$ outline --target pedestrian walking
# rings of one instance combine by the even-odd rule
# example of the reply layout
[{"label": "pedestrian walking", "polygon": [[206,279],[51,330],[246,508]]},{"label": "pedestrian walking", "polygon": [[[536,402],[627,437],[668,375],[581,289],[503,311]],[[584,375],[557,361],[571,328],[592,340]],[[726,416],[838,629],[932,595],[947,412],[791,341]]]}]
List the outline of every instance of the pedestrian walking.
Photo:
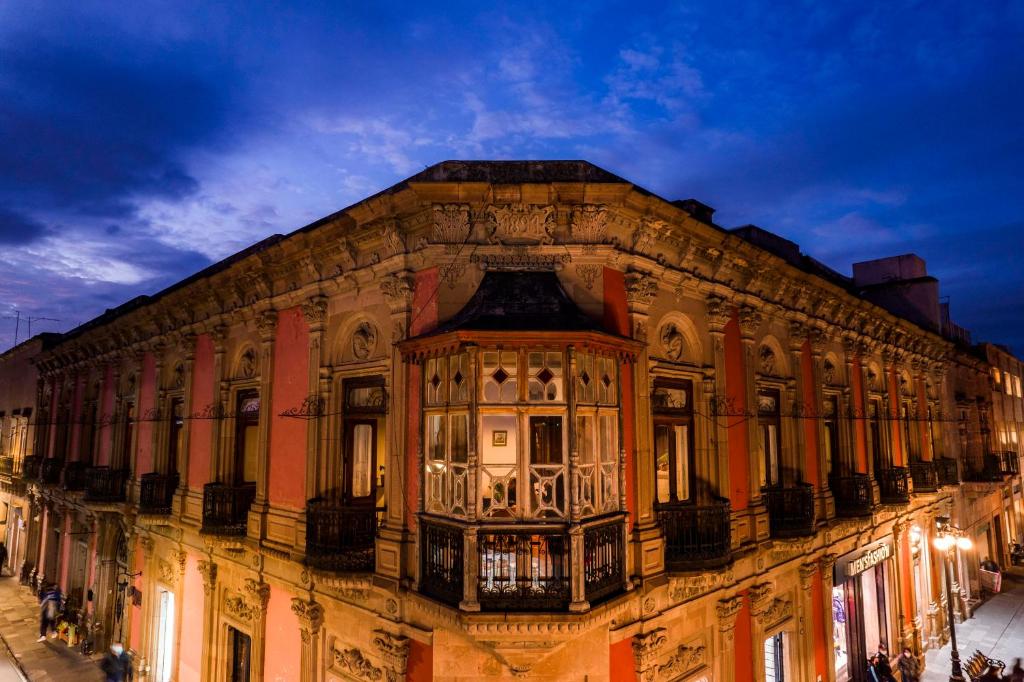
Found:
[{"label": "pedestrian walking", "polygon": [[100,666],[105,676],[105,682],[130,682],[132,679],[132,665],[130,656],[125,652],[122,644],[118,643],[113,643],[110,648],[101,661]]},{"label": "pedestrian walking", "polygon": [[[51,629],[55,628],[56,620],[62,606],[63,596],[58,586],[52,583],[40,594],[40,635],[37,641],[44,642]],[[54,629],[53,637],[56,634]]]},{"label": "pedestrian walking", "polygon": [[919,682],[920,676],[920,667],[918,661],[912,654],[911,650],[905,647],[897,662],[897,667],[900,673],[903,682]]},{"label": "pedestrian walking", "polygon": [[896,682],[895,678],[893,674],[885,642],[879,644],[878,651],[875,658],[876,661],[874,666],[877,677],[881,682]]}]

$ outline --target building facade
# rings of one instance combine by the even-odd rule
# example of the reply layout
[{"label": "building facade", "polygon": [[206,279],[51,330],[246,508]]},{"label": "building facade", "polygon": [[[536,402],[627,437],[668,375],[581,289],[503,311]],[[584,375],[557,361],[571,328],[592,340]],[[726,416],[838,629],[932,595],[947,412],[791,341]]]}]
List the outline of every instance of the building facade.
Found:
[{"label": "building facade", "polygon": [[[159,680],[607,679],[747,681],[864,679],[866,658],[880,646],[922,652],[947,640],[942,566],[930,545],[938,519],[965,515],[959,483],[978,452],[987,488],[1012,484],[1013,471],[986,469],[984,401],[961,401],[955,343],[910,315],[899,316],[786,241],[751,226],[728,232],[714,225],[710,208],[693,200],[669,202],[586,162],[445,162],[288,236],[275,236],[152,297],[140,297],[71,332],[36,357],[35,458],[13,479],[38,513],[26,580],[61,584],[77,635],[98,648],[118,639],[136,652],[140,674]],[[981,360],[963,367],[964,381],[989,380]],[[972,557],[960,558],[955,580],[969,585]],[[971,593],[962,592],[959,614],[969,616]]]}]

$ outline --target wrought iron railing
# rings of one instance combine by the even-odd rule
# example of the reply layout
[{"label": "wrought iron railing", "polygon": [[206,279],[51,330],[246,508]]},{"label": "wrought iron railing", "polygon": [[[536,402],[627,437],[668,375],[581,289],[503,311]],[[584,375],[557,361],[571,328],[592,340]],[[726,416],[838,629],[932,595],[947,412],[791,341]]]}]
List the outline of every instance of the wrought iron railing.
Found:
[{"label": "wrought iron railing", "polygon": [[464,540],[462,528],[421,518],[420,522],[421,536],[421,546],[420,550],[421,564],[419,590],[428,596],[457,607],[464,597]]},{"label": "wrought iron railing", "polygon": [[782,485],[764,488],[767,499],[770,532],[773,537],[782,538],[808,536],[814,533],[815,518],[814,487],[807,483],[797,483],[789,486]]},{"label": "wrought iron railing", "polygon": [[944,486],[951,485],[958,485],[960,481],[957,459],[943,457],[934,460],[940,485]]},{"label": "wrought iron railing", "polygon": [[64,460],[59,458],[47,458],[42,460],[40,468],[40,482],[49,485],[58,485],[61,481],[61,476],[64,466]]},{"label": "wrought iron railing", "polygon": [[1002,481],[1003,477],[1009,474],[1005,470],[1004,458],[1002,453],[985,453],[980,457],[972,457],[968,462],[965,480],[976,482],[997,482]]},{"label": "wrought iron railing", "polygon": [[1005,451],[996,453],[999,460],[999,465],[1000,473],[1005,476],[1007,475],[1012,476],[1018,475],[1020,471],[1019,460],[1019,455],[1012,451]]},{"label": "wrought iron railing", "polygon": [[245,536],[247,527],[248,512],[255,497],[256,487],[254,483],[234,485],[214,482],[204,485],[202,526],[201,532],[216,535]]},{"label": "wrought iron railing", "polygon": [[336,571],[374,571],[374,552],[378,510],[371,506],[345,504],[331,499],[317,498],[308,501],[306,516],[306,563],[312,567],[323,570]]},{"label": "wrought iron railing", "polygon": [[63,486],[66,491],[82,491],[86,489],[89,477],[89,464],[79,461],[74,461],[66,464],[64,469],[63,480]]},{"label": "wrought iron railing", "polygon": [[938,490],[939,486],[939,482],[938,471],[934,463],[930,461],[912,461],[909,465],[909,470],[913,486],[914,492],[934,492]]},{"label": "wrought iron railing", "polygon": [[482,529],[477,534],[478,584],[477,597],[482,610],[499,611],[517,610],[538,611],[554,611],[566,609],[571,599],[570,584],[570,545],[569,538],[563,527],[549,528],[524,528],[510,526],[506,528]]},{"label": "wrought iron railing", "polygon": [[684,570],[719,567],[729,562],[731,546],[731,509],[728,501],[720,501],[708,505],[684,504],[659,506],[657,510],[658,519],[664,533],[666,546],[665,553],[666,568]]},{"label": "wrought iron railing", "polygon": [[13,477],[14,467],[14,458],[9,456],[2,456],[0,459],[0,476]]},{"label": "wrought iron railing", "polygon": [[904,467],[885,467],[875,470],[876,479],[879,485],[881,502],[885,504],[906,504],[909,500],[909,471]]},{"label": "wrought iron railing", "polygon": [[174,493],[179,483],[179,474],[162,474],[153,472],[144,474],[140,478],[139,505],[139,512],[149,514],[166,515],[171,513]]},{"label": "wrought iron railing", "polygon": [[847,476],[832,476],[828,481],[833,494],[837,516],[852,517],[870,516],[874,505],[873,493],[870,475],[861,473],[857,473]]},{"label": "wrought iron railing", "polygon": [[625,583],[625,556],[623,522],[621,515],[616,515],[613,519],[593,524],[584,529],[583,552],[584,593],[587,601],[593,605],[621,591]]},{"label": "wrought iron railing", "polygon": [[126,490],[130,472],[124,469],[113,469],[108,466],[94,466],[88,468],[85,496],[86,502],[112,503],[124,502],[126,498]]},{"label": "wrought iron railing", "polygon": [[29,455],[24,458],[24,461],[22,473],[22,479],[26,481],[36,481],[39,477],[42,457],[37,455]]}]

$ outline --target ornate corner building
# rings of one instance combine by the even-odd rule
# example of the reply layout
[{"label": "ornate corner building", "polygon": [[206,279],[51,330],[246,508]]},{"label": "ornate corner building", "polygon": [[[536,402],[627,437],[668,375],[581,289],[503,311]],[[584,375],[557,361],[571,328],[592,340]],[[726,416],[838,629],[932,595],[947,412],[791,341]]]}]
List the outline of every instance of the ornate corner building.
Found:
[{"label": "ornate corner building", "polygon": [[[862,680],[865,658],[881,644],[920,653],[948,639],[943,567],[930,544],[938,517],[953,517],[994,560],[1008,562],[1007,542],[1020,537],[1021,364],[1002,348],[970,346],[950,325],[894,298],[882,260],[843,277],[801,253],[796,245],[752,226],[728,232],[712,223],[713,210],[694,200],[669,202],[586,162],[445,162],[287,236],[274,236],[156,295],[137,298],[58,338],[24,344],[0,358],[0,378],[22,390],[1,405],[0,474],[11,568],[30,586],[58,583],[68,599],[66,617],[94,648],[119,640],[135,651],[139,674],[155,680],[686,680]],[[968,617],[983,594],[974,553],[964,552],[954,571],[957,617]]]}]

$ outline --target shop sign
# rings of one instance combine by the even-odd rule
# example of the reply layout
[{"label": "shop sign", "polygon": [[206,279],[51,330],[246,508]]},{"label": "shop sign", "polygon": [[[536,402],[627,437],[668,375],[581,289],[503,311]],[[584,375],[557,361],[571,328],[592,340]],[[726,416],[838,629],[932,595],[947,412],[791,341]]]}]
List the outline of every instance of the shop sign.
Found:
[{"label": "shop sign", "polygon": [[855,576],[879,564],[893,556],[893,544],[891,539],[887,538],[875,542],[865,547],[859,548],[838,558],[834,568],[834,580],[837,584],[848,578]]}]

